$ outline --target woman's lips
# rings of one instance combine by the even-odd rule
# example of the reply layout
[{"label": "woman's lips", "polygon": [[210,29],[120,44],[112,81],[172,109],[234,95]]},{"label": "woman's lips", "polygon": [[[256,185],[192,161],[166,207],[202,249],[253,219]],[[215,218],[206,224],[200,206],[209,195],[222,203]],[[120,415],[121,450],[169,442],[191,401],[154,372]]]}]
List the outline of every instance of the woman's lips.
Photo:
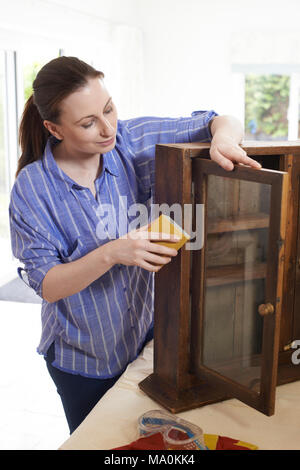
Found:
[{"label": "woman's lips", "polygon": [[113,138],[107,141],[103,142],[98,142],[96,143],[103,146],[107,146],[113,143],[114,141],[114,136]]}]

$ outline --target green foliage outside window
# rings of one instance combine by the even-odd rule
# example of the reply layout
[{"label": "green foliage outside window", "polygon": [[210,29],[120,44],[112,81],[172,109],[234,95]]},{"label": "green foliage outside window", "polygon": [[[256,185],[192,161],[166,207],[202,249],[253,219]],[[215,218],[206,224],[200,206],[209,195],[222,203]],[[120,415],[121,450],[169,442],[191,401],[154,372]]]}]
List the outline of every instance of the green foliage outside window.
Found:
[{"label": "green foliage outside window", "polygon": [[26,102],[29,97],[30,97],[33,91],[32,86],[34,80],[37,74],[44,64],[42,64],[38,62],[34,62],[25,66],[23,71],[24,75],[24,97]]},{"label": "green foliage outside window", "polygon": [[290,77],[282,75],[246,75],[245,106],[245,129],[247,134],[256,138],[260,135],[262,138],[271,137],[280,139],[288,136],[288,125],[287,114],[289,102]]},{"label": "green foliage outside window", "polygon": [[42,67],[51,60],[56,57],[59,57],[59,53],[55,54],[54,50],[54,56],[48,56],[46,57],[42,56],[42,60],[35,60],[29,59],[28,64],[27,62],[23,69],[24,83],[24,98],[26,102],[29,97],[30,97],[33,91],[32,86],[32,84],[37,74]]}]

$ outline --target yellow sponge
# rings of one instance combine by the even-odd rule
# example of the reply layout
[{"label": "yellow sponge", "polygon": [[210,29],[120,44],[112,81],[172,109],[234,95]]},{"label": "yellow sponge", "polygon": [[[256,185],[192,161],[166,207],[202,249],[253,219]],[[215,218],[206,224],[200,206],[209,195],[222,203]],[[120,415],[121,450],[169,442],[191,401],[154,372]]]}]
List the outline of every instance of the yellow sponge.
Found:
[{"label": "yellow sponge", "polygon": [[179,250],[190,238],[189,234],[185,231],[173,220],[168,216],[162,213],[160,216],[149,224],[148,229],[149,232],[160,232],[164,233],[168,235],[175,235],[180,237],[180,240],[174,242],[156,241],[152,241],[155,243]]}]

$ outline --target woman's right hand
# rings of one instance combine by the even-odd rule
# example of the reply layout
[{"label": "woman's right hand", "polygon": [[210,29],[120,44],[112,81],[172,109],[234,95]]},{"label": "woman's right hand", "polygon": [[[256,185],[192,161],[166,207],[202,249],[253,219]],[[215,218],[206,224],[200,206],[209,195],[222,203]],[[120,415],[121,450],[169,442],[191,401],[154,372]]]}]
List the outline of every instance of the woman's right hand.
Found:
[{"label": "woman's right hand", "polygon": [[177,255],[178,251],[175,249],[153,243],[155,241],[178,242],[179,238],[174,235],[167,235],[163,233],[151,232],[148,231],[148,224],[130,232],[113,241],[109,242],[110,246],[111,254],[114,264],[135,265],[139,266],[149,271],[156,272],[160,270],[163,266],[171,261],[172,257]]}]

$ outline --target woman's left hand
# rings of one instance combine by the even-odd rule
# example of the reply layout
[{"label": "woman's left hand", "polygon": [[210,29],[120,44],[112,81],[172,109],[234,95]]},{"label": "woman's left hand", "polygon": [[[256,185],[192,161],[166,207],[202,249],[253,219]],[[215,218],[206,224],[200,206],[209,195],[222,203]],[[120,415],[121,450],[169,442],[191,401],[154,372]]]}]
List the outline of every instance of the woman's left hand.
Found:
[{"label": "woman's left hand", "polygon": [[234,169],[234,163],[251,166],[251,167],[259,169],[261,168],[261,164],[247,156],[247,154],[234,140],[229,137],[224,136],[221,138],[216,136],[211,140],[210,155],[211,159],[220,165],[224,169],[229,171]]}]

